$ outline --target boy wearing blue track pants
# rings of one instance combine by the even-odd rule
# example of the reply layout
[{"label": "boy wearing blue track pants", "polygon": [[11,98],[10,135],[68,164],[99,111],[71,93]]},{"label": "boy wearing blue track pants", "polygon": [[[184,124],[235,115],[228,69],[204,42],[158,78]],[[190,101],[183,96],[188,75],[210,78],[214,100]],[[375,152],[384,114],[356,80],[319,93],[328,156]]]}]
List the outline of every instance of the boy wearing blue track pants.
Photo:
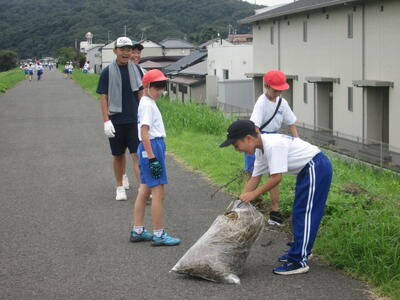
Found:
[{"label": "boy wearing blue track pants", "polygon": [[[272,70],[263,75],[265,91],[258,99],[255,105],[250,119],[262,133],[278,133],[278,131],[283,125],[287,125],[290,132],[293,137],[299,137],[295,123],[297,119],[286,100],[281,96],[283,90],[287,90],[290,87],[283,72],[276,70]],[[271,204],[271,210],[268,221],[268,224],[282,226],[283,224],[283,217],[279,210],[279,185],[270,190]],[[248,175],[250,179],[254,166],[255,155],[249,155],[245,153],[245,171]]]},{"label": "boy wearing blue track pants", "polygon": [[[140,180],[140,186],[133,211],[133,225],[130,236],[130,242],[152,241],[152,246],[174,246],[180,244],[180,239],[169,236],[164,230],[163,225],[163,215],[164,185],[168,183],[165,159],[165,155],[166,147],[164,141],[166,135],[162,117],[155,101],[160,98],[164,91],[168,78],[160,71],[156,69],[150,71],[143,76],[142,83],[144,96],[140,100],[138,111],[138,128],[140,144],[137,151],[139,160]],[[151,193],[152,197],[152,214],[153,234],[146,231],[144,227],[144,218],[146,202]]]},{"label": "boy wearing blue track pants", "polygon": [[[256,131],[253,121],[248,120],[238,120],[230,125],[228,129],[227,140],[219,146],[224,147],[232,144],[236,151],[252,154],[256,157],[252,176],[245,186],[239,200],[249,202],[254,200],[262,194],[269,191],[280,183],[283,173],[297,174],[295,197],[292,212],[292,227],[294,242],[288,252],[279,257],[278,261],[285,262],[282,266],[273,269],[274,274],[288,275],[305,273],[309,271],[307,259],[311,252],[323,214],[330,187],[332,176],[332,167],[328,158],[315,146],[298,138],[280,134],[261,134]],[[270,174],[269,178],[263,185],[259,186],[262,174]]]}]

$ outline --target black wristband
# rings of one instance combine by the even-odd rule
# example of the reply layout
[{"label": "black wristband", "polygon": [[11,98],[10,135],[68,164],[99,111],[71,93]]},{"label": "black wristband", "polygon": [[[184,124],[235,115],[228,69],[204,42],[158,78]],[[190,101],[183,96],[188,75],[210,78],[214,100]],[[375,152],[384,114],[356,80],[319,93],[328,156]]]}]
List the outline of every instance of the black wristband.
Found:
[{"label": "black wristband", "polygon": [[154,158],[149,159],[149,162],[152,163],[157,161],[157,158],[154,157]]}]

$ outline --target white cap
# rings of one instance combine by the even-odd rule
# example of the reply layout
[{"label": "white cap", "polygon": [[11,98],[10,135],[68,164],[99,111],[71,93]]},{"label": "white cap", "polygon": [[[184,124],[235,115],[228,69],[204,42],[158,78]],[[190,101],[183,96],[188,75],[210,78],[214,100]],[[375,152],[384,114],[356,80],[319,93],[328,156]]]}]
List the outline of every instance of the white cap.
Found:
[{"label": "white cap", "polygon": [[133,45],[133,44],[130,38],[126,37],[119,37],[115,42],[115,48],[119,48],[123,47],[128,46],[132,47]]}]

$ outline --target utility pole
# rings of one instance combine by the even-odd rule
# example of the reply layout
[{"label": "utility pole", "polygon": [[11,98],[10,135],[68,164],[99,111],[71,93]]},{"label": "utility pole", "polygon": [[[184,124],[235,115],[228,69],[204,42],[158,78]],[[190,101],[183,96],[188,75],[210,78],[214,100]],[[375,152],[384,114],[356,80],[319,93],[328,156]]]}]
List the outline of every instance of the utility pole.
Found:
[{"label": "utility pole", "polygon": [[108,31],[107,36],[107,45],[110,41],[110,31]]},{"label": "utility pole", "polygon": [[127,25],[124,25],[124,35],[126,38]]}]

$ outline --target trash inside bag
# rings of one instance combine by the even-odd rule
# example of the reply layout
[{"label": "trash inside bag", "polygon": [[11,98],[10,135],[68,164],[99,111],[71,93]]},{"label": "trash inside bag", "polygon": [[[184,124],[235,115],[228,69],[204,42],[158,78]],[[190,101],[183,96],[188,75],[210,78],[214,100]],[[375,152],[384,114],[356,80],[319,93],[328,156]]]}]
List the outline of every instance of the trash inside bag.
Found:
[{"label": "trash inside bag", "polygon": [[241,275],[252,244],[256,241],[264,225],[264,216],[254,208],[251,204],[242,202],[238,199],[234,203],[232,208],[223,215],[219,215],[208,230],[184,255],[171,270],[177,273],[200,277],[207,280],[225,283],[240,284],[239,276]]}]

